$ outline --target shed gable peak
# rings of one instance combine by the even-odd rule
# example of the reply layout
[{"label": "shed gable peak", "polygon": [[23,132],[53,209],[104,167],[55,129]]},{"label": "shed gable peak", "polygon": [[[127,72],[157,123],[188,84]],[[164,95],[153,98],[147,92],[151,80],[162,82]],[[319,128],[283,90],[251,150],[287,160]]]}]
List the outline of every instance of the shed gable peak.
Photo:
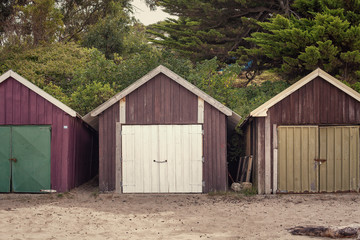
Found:
[{"label": "shed gable peak", "polygon": [[231,116],[235,114],[228,108],[198,88],[169,69],[162,65],[160,65],[154,69],[144,76],[126,88],[89,113],[91,117],[96,117],[108,108],[117,102],[149,81],[161,73],[165,75],[171,79],[171,80],[176,82],[211,105],[227,116]]},{"label": "shed gable peak", "polygon": [[68,114],[73,117],[81,117],[78,113],[55,98],[41,89],[12,70],[8,70],[7,72],[0,76],[0,84],[10,78],[11,78],[17,81],[42,97]]},{"label": "shed gable peak", "polygon": [[318,77],[321,77],[325,81],[326,81],[337,88],[349,95],[355,99],[360,102],[360,94],[337,79],[332,76],[321,69],[318,68],[312,72],[292,85],[275,96],[254,110],[250,114],[250,116],[255,117],[266,117],[268,109],[278,103],[285,98],[304,86]]}]

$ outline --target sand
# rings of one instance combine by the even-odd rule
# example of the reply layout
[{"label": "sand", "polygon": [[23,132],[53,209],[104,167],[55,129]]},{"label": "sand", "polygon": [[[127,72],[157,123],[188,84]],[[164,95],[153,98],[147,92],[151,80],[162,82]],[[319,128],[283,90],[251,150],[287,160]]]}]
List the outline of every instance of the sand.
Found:
[{"label": "sand", "polygon": [[293,236],[288,233],[287,229],[296,226],[316,225],[333,227],[346,226],[360,226],[360,195],[355,193],[341,194],[247,196],[231,194],[227,195],[187,194],[165,195],[125,194],[121,195],[110,193],[98,194],[96,187],[85,186],[64,194],[0,194],[0,239],[296,239],[309,239],[309,237]]}]

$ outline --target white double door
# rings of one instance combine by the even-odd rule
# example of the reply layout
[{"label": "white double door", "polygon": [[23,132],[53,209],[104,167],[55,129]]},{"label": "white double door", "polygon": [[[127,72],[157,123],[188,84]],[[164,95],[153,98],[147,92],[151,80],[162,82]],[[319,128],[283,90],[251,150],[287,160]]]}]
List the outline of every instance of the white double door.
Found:
[{"label": "white double door", "polygon": [[202,188],[203,142],[202,125],[122,125],[122,184],[124,193],[202,193]]}]

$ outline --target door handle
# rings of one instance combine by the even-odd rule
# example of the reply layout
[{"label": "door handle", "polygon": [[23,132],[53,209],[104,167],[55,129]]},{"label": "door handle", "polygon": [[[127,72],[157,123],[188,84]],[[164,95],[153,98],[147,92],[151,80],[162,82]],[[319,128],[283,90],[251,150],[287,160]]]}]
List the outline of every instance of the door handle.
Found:
[{"label": "door handle", "polygon": [[153,162],[160,163],[166,163],[167,161],[168,160],[161,161],[153,160]]},{"label": "door handle", "polygon": [[9,161],[17,162],[17,159],[15,158],[10,158]]},{"label": "door handle", "polygon": [[328,160],[324,159],[314,159],[314,161],[318,163],[320,166],[323,162],[324,163]]}]

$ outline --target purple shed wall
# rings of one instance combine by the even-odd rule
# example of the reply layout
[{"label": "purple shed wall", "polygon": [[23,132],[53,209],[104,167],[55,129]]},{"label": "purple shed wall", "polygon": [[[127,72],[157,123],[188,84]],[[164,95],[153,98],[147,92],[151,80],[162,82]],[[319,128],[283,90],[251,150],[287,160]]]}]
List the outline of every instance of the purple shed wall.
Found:
[{"label": "purple shed wall", "polygon": [[[194,94],[162,73],[160,73],[143,85],[126,96],[126,124],[198,124],[198,97]],[[203,148],[205,161],[203,167],[203,179],[205,182],[204,192],[217,191],[225,191],[227,188],[227,167],[226,150],[227,138],[226,140],[227,121],[226,116],[218,110],[205,102],[204,111],[204,146]],[[116,171],[115,167],[116,141],[116,123],[120,120],[119,106],[118,101],[99,115],[99,143],[100,147],[99,160],[99,186],[101,191],[111,191],[115,190],[115,177]]]},{"label": "purple shed wall", "polygon": [[[94,173],[92,172],[89,176],[91,162],[96,165],[97,159],[96,155],[82,154],[83,151],[89,152],[89,149],[96,149],[97,145],[97,138],[95,132],[91,129],[80,119],[71,117],[63,111],[42,97],[12,78],[9,78],[0,84],[0,125],[51,125],[51,188],[61,192],[67,191],[89,179]],[[68,128],[64,129],[65,124]]]}]

